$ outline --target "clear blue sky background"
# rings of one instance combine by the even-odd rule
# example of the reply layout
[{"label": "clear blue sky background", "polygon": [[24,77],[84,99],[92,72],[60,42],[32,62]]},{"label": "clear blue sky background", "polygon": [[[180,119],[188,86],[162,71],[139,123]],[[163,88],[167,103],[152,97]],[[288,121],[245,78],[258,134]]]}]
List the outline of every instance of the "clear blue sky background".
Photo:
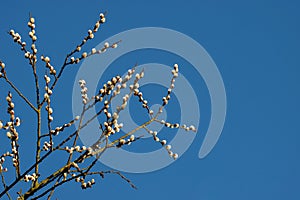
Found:
[{"label": "clear blue sky background", "polygon": [[[221,138],[212,152],[203,160],[198,159],[198,153],[203,137],[200,132],[191,148],[176,162],[162,170],[146,174],[125,174],[138,186],[138,190],[131,189],[126,183],[115,176],[108,176],[91,190],[81,191],[79,185],[73,184],[60,188],[53,196],[59,199],[142,199],[188,199],[213,200],[227,199],[240,200],[264,199],[280,200],[284,199],[295,200],[300,199],[300,134],[299,130],[300,96],[299,87],[300,63],[299,59],[300,33],[300,3],[294,0],[286,1],[269,0],[235,1],[200,0],[182,1],[175,0],[127,1],[57,1],[1,1],[0,34],[0,56],[11,69],[6,69],[11,72],[18,68],[21,72],[10,76],[26,94],[31,95],[30,68],[26,66],[18,47],[12,43],[6,32],[12,27],[27,37],[28,30],[26,26],[29,11],[37,18],[38,50],[51,56],[54,64],[58,65],[62,63],[65,55],[75,46],[97,18],[100,11],[108,11],[107,23],[94,40],[86,46],[91,48],[110,36],[132,28],[151,26],[170,28],[181,32],[193,38],[205,48],[215,61],[222,75],[226,89],[228,101],[228,109],[226,123]],[[64,114],[55,116],[58,121],[64,121],[72,118],[71,94],[76,71],[75,67],[67,71],[67,75],[62,81],[63,87],[57,91],[56,95],[62,97],[60,108]],[[29,118],[33,113],[21,107],[26,105],[19,102],[19,111],[24,119],[23,131],[30,137],[30,126],[34,119]],[[1,80],[0,106],[1,112],[6,111],[5,94],[8,89]],[[136,62],[151,61],[151,57],[126,61],[129,67]],[[5,147],[6,140],[3,132],[0,137],[1,149]],[[24,154],[30,156],[30,147]]]}]

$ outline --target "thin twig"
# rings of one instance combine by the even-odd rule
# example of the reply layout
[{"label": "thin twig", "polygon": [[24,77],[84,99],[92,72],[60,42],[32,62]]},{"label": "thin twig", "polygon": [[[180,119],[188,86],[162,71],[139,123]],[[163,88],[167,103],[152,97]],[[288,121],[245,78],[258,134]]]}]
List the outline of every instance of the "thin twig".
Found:
[{"label": "thin twig", "polygon": [[109,173],[116,174],[118,175],[128,183],[129,183],[132,188],[137,189],[138,189],[132,182],[132,181],[123,175],[120,171],[111,170],[107,171],[98,173],[100,172],[92,172],[88,174],[98,174],[102,173],[102,175],[105,174]]},{"label": "thin twig", "polygon": [[[36,157],[35,174],[38,175],[39,173],[39,164],[38,164],[40,159],[41,147],[41,136],[40,138],[41,134],[41,112],[40,107],[37,113],[37,134],[36,151],[36,155],[35,159]],[[36,178],[33,185],[36,185],[38,182],[38,178]]]},{"label": "thin twig", "polygon": [[[49,194],[47,198],[47,200],[50,200],[54,193],[55,189],[54,187]],[[54,185],[54,186],[58,184],[63,175],[62,175],[59,177],[58,178],[55,184]]]},{"label": "thin twig", "polygon": [[6,74],[4,74],[4,78],[7,83],[12,87],[23,100],[36,112],[38,112],[37,108],[24,96],[22,92],[20,92],[20,91],[8,78]]},{"label": "thin twig", "polygon": [[[79,126],[78,127],[75,138],[73,142],[73,147],[75,147],[79,136],[79,133],[81,129],[81,127],[83,120],[84,115],[86,111],[86,108],[84,104],[81,115],[80,116]],[[74,154],[70,154],[68,159],[67,164],[69,164],[72,159],[72,155]]]},{"label": "thin twig", "polygon": [[[8,188],[7,187],[4,176],[1,170],[0,172],[1,178],[4,189]],[[6,194],[9,199],[9,200],[13,200],[12,199],[9,193],[8,192],[7,190]]]}]

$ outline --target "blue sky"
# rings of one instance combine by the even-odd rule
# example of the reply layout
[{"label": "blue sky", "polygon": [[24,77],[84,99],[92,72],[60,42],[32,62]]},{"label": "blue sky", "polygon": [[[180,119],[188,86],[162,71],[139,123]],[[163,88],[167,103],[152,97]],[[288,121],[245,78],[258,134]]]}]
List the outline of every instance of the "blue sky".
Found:
[{"label": "blue sky", "polygon": [[[99,180],[92,190],[82,191],[78,184],[67,185],[57,190],[54,197],[60,199],[102,198],[119,199],[181,199],[185,198],[207,200],[234,199],[284,199],[295,200],[300,198],[300,164],[299,157],[300,147],[299,124],[300,98],[299,85],[299,51],[300,41],[299,12],[300,4],[296,1],[233,1],[200,0],[182,1],[175,0],[127,1],[17,1],[1,2],[0,35],[0,58],[7,63],[7,69],[11,77],[22,90],[33,99],[30,69],[26,64],[17,46],[13,44],[6,32],[12,28],[26,36],[28,31],[26,25],[29,12],[37,19],[38,50],[50,56],[56,66],[62,64],[64,57],[81,39],[102,11],[108,11],[107,23],[92,42],[87,45],[88,50],[110,36],[129,29],[152,26],[169,28],[186,34],[201,44],[215,61],[223,78],[227,95],[227,113],[226,122],[220,139],[211,153],[203,160],[198,159],[198,153],[209,119],[209,108],[204,108],[203,127],[200,123],[199,132],[194,142],[183,156],[171,165],[158,171],[142,174],[124,173],[137,185],[138,190],[131,189],[124,181],[110,174],[103,180]],[[56,90],[55,97],[61,97],[56,109],[62,111],[63,115],[55,114],[55,120],[64,122],[72,117],[71,99],[73,84],[78,68],[74,66],[68,70],[61,82],[63,86]],[[142,56],[130,55],[119,62],[129,67],[136,63],[159,62],[153,58],[161,58],[162,63],[169,64],[171,56],[151,53]],[[30,117],[33,113],[24,108],[25,104],[17,101],[24,120],[23,130],[30,138],[30,125],[35,121]],[[0,105],[1,113],[5,112],[5,96],[8,89],[1,80]],[[203,90],[203,104],[209,106],[204,84],[199,81]],[[5,148],[7,141],[2,133],[0,137],[1,148]],[[29,145],[23,155],[30,156],[31,149]],[[97,167],[107,169],[100,162]],[[114,75],[111,68],[107,76]],[[17,69],[19,74],[12,74]],[[30,157],[25,163],[30,163]],[[53,164],[60,163],[55,160]]]}]

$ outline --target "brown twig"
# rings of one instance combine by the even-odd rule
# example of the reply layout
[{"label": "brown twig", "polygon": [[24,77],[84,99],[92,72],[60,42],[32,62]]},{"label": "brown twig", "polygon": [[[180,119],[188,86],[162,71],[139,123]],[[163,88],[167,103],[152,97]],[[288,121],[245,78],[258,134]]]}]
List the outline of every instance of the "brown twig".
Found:
[{"label": "brown twig", "polygon": [[[5,190],[7,187],[3,173],[0,171],[1,180],[4,188]],[[13,200],[12,199],[8,191],[7,190],[6,194],[9,200]]]},{"label": "brown twig", "polygon": [[5,81],[12,87],[23,100],[36,112],[38,112],[37,108],[29,101],[17,87],[9,80],[6,74],[6,72],[3,77],[4,77]]}]

